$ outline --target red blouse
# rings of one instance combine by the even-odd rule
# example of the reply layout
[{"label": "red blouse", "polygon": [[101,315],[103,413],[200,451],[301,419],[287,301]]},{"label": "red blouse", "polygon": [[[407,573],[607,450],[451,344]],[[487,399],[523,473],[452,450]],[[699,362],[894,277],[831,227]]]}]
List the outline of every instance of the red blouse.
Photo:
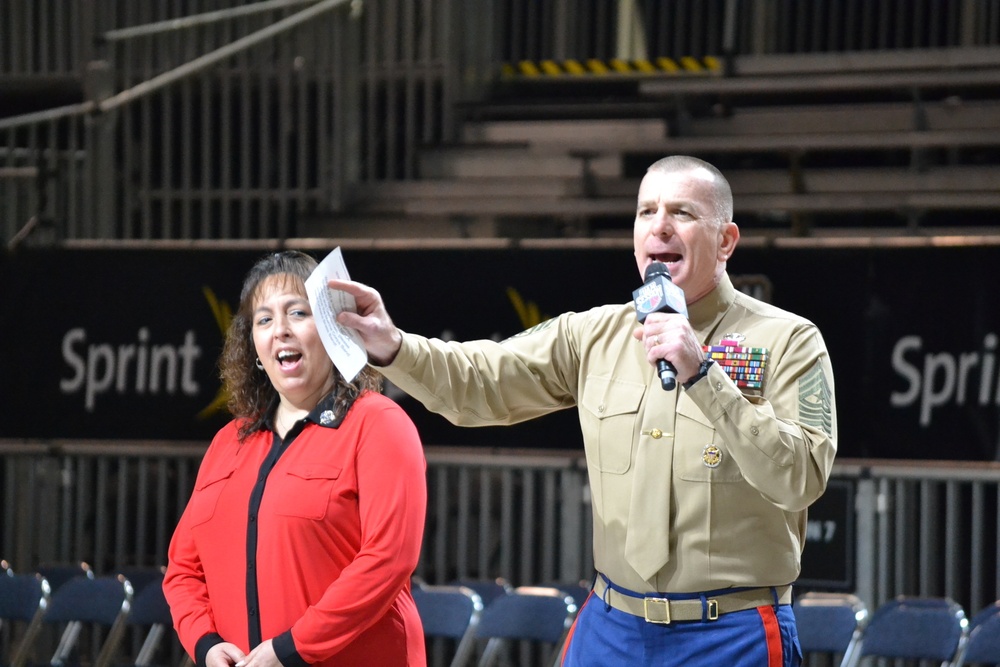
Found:
[{"label": "red blouse", "polygon": [[222,640],[248,651],[261,640],[271,639],[282,665],[347,665],[424,666],[426,662],[422,627],[410,591],[410,578],[418,562],[426,509],[426,463],[415,425],[397,404],[378,393],[364,393],[342,419],[331,421],[323,403],[283,441],[270,431],[256,432],[240,445],[235,420],[219,431],[203,458],[193,491],[171,541],[164,588],[179,637],[186,650],[202,665],[206,650]]}]

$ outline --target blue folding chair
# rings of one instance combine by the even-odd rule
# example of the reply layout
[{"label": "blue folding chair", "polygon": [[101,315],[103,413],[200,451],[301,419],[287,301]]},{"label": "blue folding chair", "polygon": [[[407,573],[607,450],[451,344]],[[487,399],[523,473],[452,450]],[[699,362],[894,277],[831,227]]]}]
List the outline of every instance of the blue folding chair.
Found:
[{"label": "blue folding chair", "polygon": [[862,637],[860,652],[861,657],[875,657],[938,661],[944,667],[950,666],[960,656],[966,642],[968,621],[960,604],[946,598],[900,596],[879,606],[871,617]]},{"label": "blue folding chair", "polygon": [[23,623],[23,631],[12,652],[10,667],[21,667],[27,663],[31,648],[35,639],[42,627],[42,621],[50,599],[50,589],[46,580],[39,575],[31,574],[17,574],[11,573],[0,574],[0,626],[15,623]]},{"label": "blue folding chair", "polygon": [[163,638],[172,625],[171,613],[162,588],[163,576],[162,571],[159,576],[145,581],[141,588],[132,587],[136,591],[132,600],[130,611],[127,617],[127,624],[134,628],[146,628],[146,634],[133,662],[134,667],[150,667],[154,662],[155,655]]},{"label": "blue folding chair", "polygon": [[476,630],[483,610],[483,604],[479,595],[467,587],[445,585],[441,586],[413,583],[412,592],[421,620],[425,637],[446,639],[456,643],[450,667],[462,667],[467,665],[475,647]]},{"label": "blue folding chair", "polygon": [[551,647],[551,654],[544,664],[557,664],[568,632],[577,614],[577,608],[571,596],[557,589],[549,587],[516,587],[506,595],[498,597],[486,606],[476,631],[477,639],[487,639],[478,667],[491,667],[499,658],[509,641],[521,641],[538,642]]},{"label": "blue folding chair", "polygon": [[555,588],[571,596],[578,609],[582,607],[584,603],[592,591],[592,587],[589,582],[583,580],[575,582],[556,581],[550,582],[546,582],[538,585],[545,587],[550,587]]},{"label": "blue folding chair", "polygon": [[853,667],[861,659],[857,648],[861,640],[863,631],[868,619],[867,607],[859,597],[854,594],[810,592],[798,597],[793,606],[800,645],[804,654],[823,654],[840,657],[839,667]]},{"label": "blue folding chair", "polygon": [[88,563],[82,561],[77,563],[48,563],[40,565],[36,568],[36,572],[44,577],[49,583],[52,592],[55,593],[64,584],[72,579],[82,576],[92,579],[96,576]]},{"label": "blue folding chair", "polygon": [[117,570],[116,574],[123,576],[129,581],[132,586],[134,594],[137,596],[147,585],[157,583],[162,585],[162,581],[166,570],[165,566],[125,566]]},{"label": "blue folding chair", "polygon": [[95,658],[92,663],[93,667],[110,667],[126,629],[126,620],[131,608],[133,594],[131,584],[123,577],[95,577],[79,576],[68,581],[52,594],[43,621],[47,625],[58,624],[64,628],[50,662],[51,667],[62,667],[67,665],[77,647],[78,640],[83,627],[88,624],[102,628],[106,633]]},{"label": "blue folding chair", "polygon": [[512,589],[511,585],[502,577],[494,579],[481,579],[461,578],[448,582],[448,585],[463,586],[472,590],[479,595],[484,606],[488,606],[495,598],[508,594]]},{"label": "blue folding chair", "polygon": [[979,611],[970,622],[969,638],[962,656],[958,662],[957,667],[969,664],[1000,664],[1000,600]]}]

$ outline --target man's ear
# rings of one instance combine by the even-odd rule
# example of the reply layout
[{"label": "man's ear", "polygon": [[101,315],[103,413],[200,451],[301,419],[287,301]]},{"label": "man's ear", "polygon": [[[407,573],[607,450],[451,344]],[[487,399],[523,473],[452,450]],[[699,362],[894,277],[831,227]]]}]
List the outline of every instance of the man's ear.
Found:
[{"label": "man's ear", "polygon": [[740,231],[735,222],[728,222],[723,224],[722,228],[720,231],[722,237],[719,249],[719,259],[724,262],[732,255],[738,243],[740,236]]}]

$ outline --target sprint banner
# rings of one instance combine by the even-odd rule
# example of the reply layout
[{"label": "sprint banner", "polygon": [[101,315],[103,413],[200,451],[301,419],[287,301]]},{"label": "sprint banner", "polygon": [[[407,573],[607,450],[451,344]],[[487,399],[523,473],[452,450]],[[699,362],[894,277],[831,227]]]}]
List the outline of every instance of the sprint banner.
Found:
[{"label": "sprint banner", "polygon": [[[0,438],[165,439],[207,441],[228,418],[216,368],[224,333],[237,302],[243,277],[263,251],[181,250],[27,250],[0,256],[0,297],[6,318],[0,332],[3,345]],[[986,272],[1000,265],[1000,247],[790,250],[746,247],[738,249],[729,270],[740,287],[818,323],[830,350],[836,379],[842,457],[996,460],[1000,435],[1000,309]],[[405,330],[446,339],[505,338],[563,311],[628,300],[642,281],[630,250],[343,250],[350,276],[380,290],[396,323]],[[427,444],[575,448],[581,444],[574,410],[513,427],[466,429],[454,427],[391,387],[386,390],[411,414]],[[320,260],[332,247],[311,252]]]}]

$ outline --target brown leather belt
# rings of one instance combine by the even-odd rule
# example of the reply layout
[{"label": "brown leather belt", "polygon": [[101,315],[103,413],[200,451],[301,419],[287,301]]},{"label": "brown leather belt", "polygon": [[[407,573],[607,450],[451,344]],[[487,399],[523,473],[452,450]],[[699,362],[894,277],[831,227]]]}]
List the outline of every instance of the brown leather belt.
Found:
[{"label": "brown leather belt", "polygon": [[717,593],[703,600],[699,598],[680,600],[669,599],[653,595],[648,597],[633,597],[610,588],[601,576],[598,576],[594,586],[594,595],[616,609],[643,618],[648,622],[663,624],[680,621],[689,621],[716,620],[723,614],[774,605],[776,592],[780,604],[791,604],[791,586],[787,585],[773,588],[764,587],[738,590],[731,592]]}]

